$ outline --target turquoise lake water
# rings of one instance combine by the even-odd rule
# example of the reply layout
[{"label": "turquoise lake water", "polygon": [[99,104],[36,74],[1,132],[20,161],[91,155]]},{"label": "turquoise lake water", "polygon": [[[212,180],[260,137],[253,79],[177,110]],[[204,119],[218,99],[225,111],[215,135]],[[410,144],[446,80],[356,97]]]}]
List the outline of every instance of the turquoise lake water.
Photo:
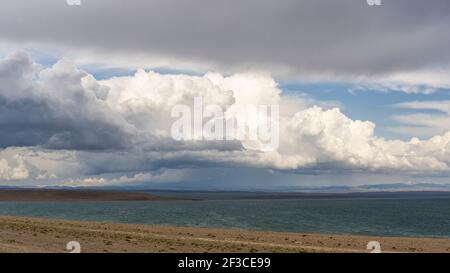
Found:
[{"label": "turquoise lake water", "polygon": [[140,202],[51,203],[47,202],[20,203],[10,202],[0,202],[0,215],[6,215],[40,217],[74,220],[85,220],[130,223],[202,227],[233,228],[257,230],[327,233],[334,234],[359,234],[368,235],[441,237],[450,238],[450,198],[401,198],[397,199],[387,198],[375,199],[294,199],[280,200],[276,199],[258,200],[231,200]]}]

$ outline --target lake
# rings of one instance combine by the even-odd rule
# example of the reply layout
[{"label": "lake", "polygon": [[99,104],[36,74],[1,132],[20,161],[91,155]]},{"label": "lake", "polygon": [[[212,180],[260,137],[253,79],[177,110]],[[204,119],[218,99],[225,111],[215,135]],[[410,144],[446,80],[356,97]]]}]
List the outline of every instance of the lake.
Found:
[{"label": "lake", "polygon": [[354,198],[350,199],[273,199],[241,200],[237,199],[193,201],[120,202],[79,202],[73,203],[31,202],[0,202],[0,215],[40,217],[74,220],[101,221],[127,223],[200,227],[231,228],[257,230],[341,234],[351,234],[393,236],[439,237],[450,238],[450,198]]}]

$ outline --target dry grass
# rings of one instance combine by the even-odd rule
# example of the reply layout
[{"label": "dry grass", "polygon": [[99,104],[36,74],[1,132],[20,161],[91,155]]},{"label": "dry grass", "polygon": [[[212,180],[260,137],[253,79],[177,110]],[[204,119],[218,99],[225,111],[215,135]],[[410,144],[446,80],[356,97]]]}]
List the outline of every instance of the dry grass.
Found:
[{"label": "dry grass", "polygon": [[190,228],[138,225],[52,220],[32,218],[12,217],[0,217],[0,252],[66,252],[65,247],[68,241],[80,241],[82,248],[82,252],[174,252],[196,253],[211,252],[217,253],[224,252],[368,252],[365,247],[369,241],[377,240],[381,243],[382,251],[393,252],[450,252],[450,239],[406,238],[355,236],[265,232],[200,228]]}]

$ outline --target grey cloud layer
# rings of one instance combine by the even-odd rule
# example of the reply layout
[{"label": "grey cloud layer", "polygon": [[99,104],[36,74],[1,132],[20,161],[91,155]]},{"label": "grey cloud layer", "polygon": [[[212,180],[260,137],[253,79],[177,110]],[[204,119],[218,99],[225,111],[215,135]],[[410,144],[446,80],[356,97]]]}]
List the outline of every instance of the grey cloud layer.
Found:
[{"label": "grey cloud layer", "polygon": [[64,1],[43,0],[39,1],[9,0],[2,2],[0,13],[0,36],[3,41],[22,42],[33,42],[70,47],[74,49],[104,50],[122,54],[145,54],[196,61],[219,69],[268,68],[273,72],[282,71],[295,74],[364,75],[376,75],[449,65],[450,59],[450,36],[446,34],[450,25],[450,2],[446,0],[423,1],[419,0],[383,0],[383,7],[369,7],[364,0],[288,0],[272,1],[250,0],[243,1],[163,0],[84,0],[81,7],[68,7]]}]

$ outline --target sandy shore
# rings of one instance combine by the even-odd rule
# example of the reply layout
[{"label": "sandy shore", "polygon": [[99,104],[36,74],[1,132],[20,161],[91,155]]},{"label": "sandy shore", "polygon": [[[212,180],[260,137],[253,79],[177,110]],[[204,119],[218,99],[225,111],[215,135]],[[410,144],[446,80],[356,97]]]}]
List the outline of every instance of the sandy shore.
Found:
[{"label": "sandy shore", "polygon": [[0,217],[0,252],[67,252],[65,248],[68,241],[79,241],[83,252],[187,252],[321,252],[368,252],[365,247],[369,241],[379,241],[383,252],[450,252],[450,239],[408,238],[386,237],[352,236],[312,234],[250,231],[202,228],[189,228],[105,223],[53,220],[34,218],[10,217]]}]

